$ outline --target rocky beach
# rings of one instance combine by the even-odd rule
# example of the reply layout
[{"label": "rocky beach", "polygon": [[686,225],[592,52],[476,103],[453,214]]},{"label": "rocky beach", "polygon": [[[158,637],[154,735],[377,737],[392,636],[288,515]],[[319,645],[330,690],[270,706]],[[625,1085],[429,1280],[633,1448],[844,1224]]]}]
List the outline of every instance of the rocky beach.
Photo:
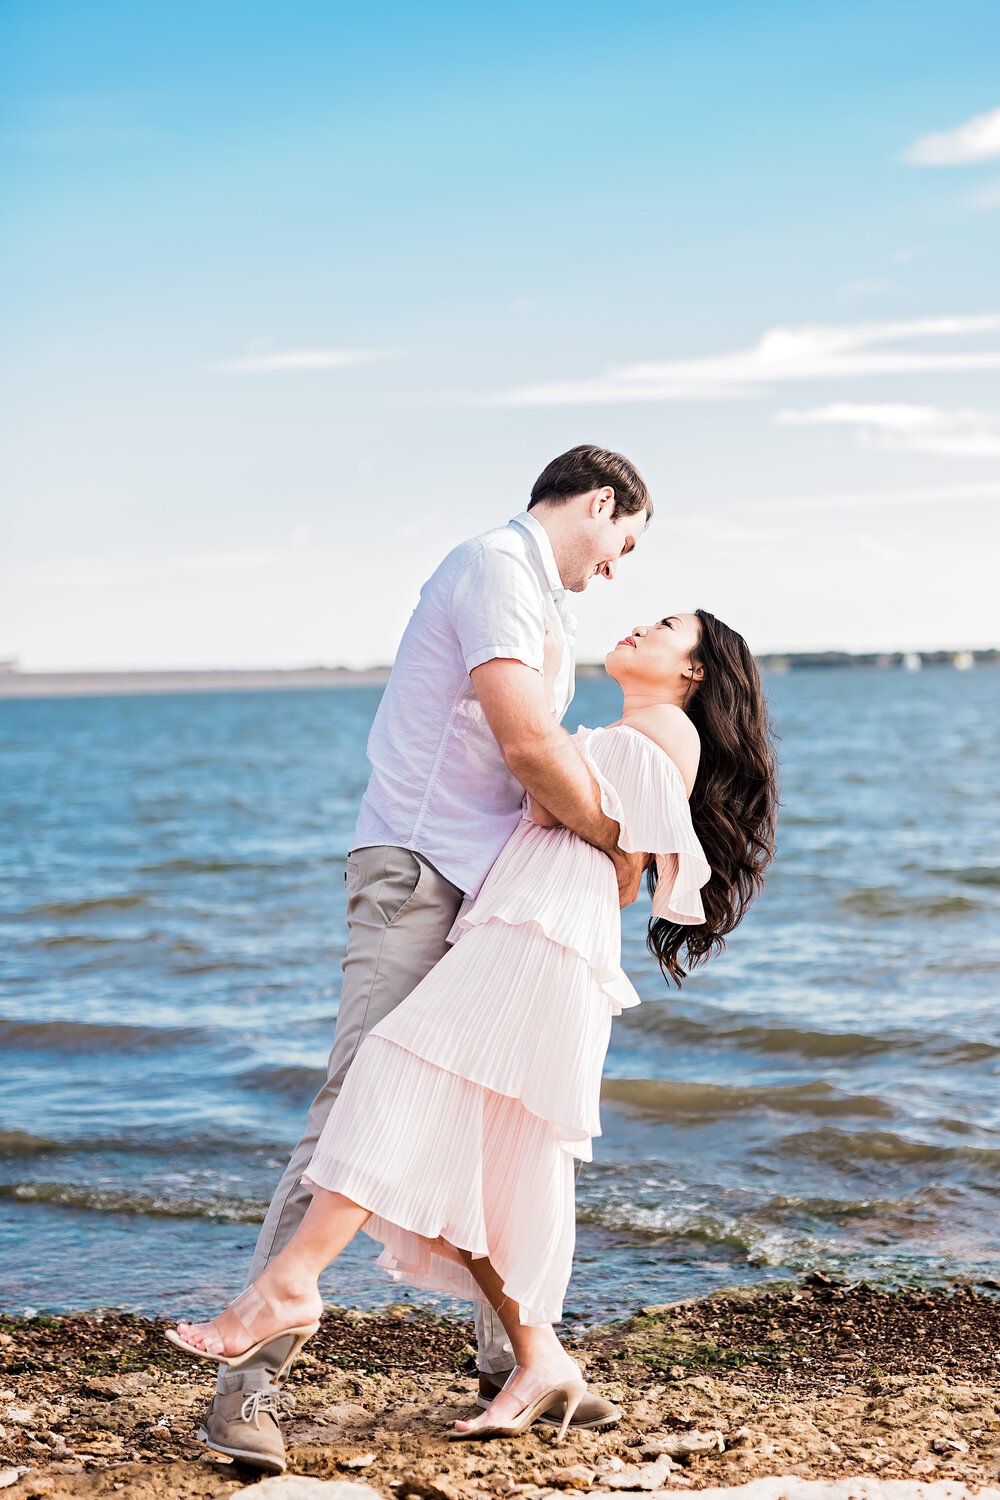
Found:
[{"label": "rocky beach", "polygon": [[[445,1430],[473,1407],[475,1368],[471,1324],[403,1307],[373,1314],[332,1309],[286,1385],[294,1401],[286,1423],[290,1475],[363,1483],[387,1500],[482,1500],[494,1494],[551,1500],[564,1493],[660,1495],[668,1491],[736,1486],[784,1475],[783,1495],[803,1481],[851,1482],[836,1493],[866,1494],[885,1481],[908,1481],[912,1494],[954,1495],[995,1485],[1000,1470],[1000,1302],[985,1288],[885,1291],[863,1283],[847,1287],[816,1273],[805,1281],[723,1291],[705,1299],[642,1309],[626,1320],[590,1330],[570,1343],[594,1388],[623,1406],[623,1423],[608,1432],[577,1432],[556,1448],[552,1429],[537,1424],[526,1439],[448,1443]],[[0,1488],[5,1500],[42,1496],[226,1497],[256,1483],[260,1475],[210,1453],[194,1439],[212,1376],[166,1344],[163,1321],[100,1311],[50,1318],[0,1319]],[[284,1477],[259,1494],[307,1493]]]}]

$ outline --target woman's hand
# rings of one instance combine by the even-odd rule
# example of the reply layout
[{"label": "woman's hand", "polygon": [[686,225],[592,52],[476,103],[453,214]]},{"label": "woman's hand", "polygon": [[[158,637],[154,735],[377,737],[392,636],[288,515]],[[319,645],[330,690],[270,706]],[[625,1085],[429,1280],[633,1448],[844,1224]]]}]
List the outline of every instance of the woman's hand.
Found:
[{"label": "woman's hand", "polygon": [[526,793],[526,807],[529,818],[538,826],[546,828],[552,828],[564,826],[550,813],[533,799],[530,795]]}]

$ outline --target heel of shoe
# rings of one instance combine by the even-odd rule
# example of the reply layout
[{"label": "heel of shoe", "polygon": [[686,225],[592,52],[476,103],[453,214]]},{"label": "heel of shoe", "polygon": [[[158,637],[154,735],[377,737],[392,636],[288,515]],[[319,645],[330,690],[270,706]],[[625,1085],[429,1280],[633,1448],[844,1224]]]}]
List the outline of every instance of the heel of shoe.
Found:
[{"label": "heel of shoe", "polygon": [[558,1445],[563,1442],[573,1416],[580,1402],[586,1393],[586,1385],[582,1384],[567,1385],[560,1393],[564,1396],[565,1406],[563,1415],[554,1444]]},{"label": "heel of shoe", "polygon": [[303,1330],[296,1336],[288,1353],[273,1376],[273,1383],[278,1384],[286,1374],[306,1343],[318,1330],[320,1325],[318,1321]]}]

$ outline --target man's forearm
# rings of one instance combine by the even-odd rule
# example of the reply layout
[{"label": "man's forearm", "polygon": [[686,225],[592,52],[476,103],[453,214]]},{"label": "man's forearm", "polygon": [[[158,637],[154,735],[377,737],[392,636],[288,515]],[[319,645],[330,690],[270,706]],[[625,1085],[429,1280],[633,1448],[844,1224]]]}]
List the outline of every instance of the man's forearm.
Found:
[{"label": "man's forearm", "polygon": [[614,864],[621,906],[637,899],[644,856],[626,853],[619,848],[620,826],[601,811],[599,789],[585,762],[567,734],[551,720],[540,675],[515,658],[494,658],[472,669],[471,678],[488,723],[510,771],[540,807],[587,842],[608,854]]},{"label": "man's forearm", "polygon": [[508,767],[537,803],[584,840],[610,854],[617,851],[620,828],[618,823],[605,815],[601,808],[599,788],[586,763],[565,732],[554,725],[551,733],[509,751],[505,757]]}]

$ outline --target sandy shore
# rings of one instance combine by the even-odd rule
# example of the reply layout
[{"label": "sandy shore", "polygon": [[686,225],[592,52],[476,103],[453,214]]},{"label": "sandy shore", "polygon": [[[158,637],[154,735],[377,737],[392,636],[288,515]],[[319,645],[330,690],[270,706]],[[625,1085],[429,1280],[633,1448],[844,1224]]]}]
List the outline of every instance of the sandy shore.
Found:
[{"label": "sandy shore", "polygon": [[[626,1420],[610,1433],[577,1433],[560,1449],[552,1448],[551,1429],[537,1426],[526,1440],[453,1445],[443,1439],[447,1424],[469,1410],[475,1386],[471,1325],[408,1310],[372,1315],[332,1311],[288,1383],[297,1403],[287,1426],[292,1474],[361,1479],[384,1495],[429,1500],[481,1500],[485,1494],[517,1493],[534,1500],[545,1490],[660,1491],[735,1485],[773,1473],[838,1480],[858,1476],[994,1484],[1000,1471],[1000,1301],[968,1287],[952,1294],[844,1288],[815,1277],[801,1286],[725,1293],[697,1302],[646,1310],[625,1322],[590,1331],[573,1344],[595,1389],[622,1403]],[[165,1344],[162,1323],[114,1313],[92,1314],[0,1322],[0,1496],[226,1497],[259,1476],[209,1454],[193,1438],[209,1387],[207,1373]]]}]

